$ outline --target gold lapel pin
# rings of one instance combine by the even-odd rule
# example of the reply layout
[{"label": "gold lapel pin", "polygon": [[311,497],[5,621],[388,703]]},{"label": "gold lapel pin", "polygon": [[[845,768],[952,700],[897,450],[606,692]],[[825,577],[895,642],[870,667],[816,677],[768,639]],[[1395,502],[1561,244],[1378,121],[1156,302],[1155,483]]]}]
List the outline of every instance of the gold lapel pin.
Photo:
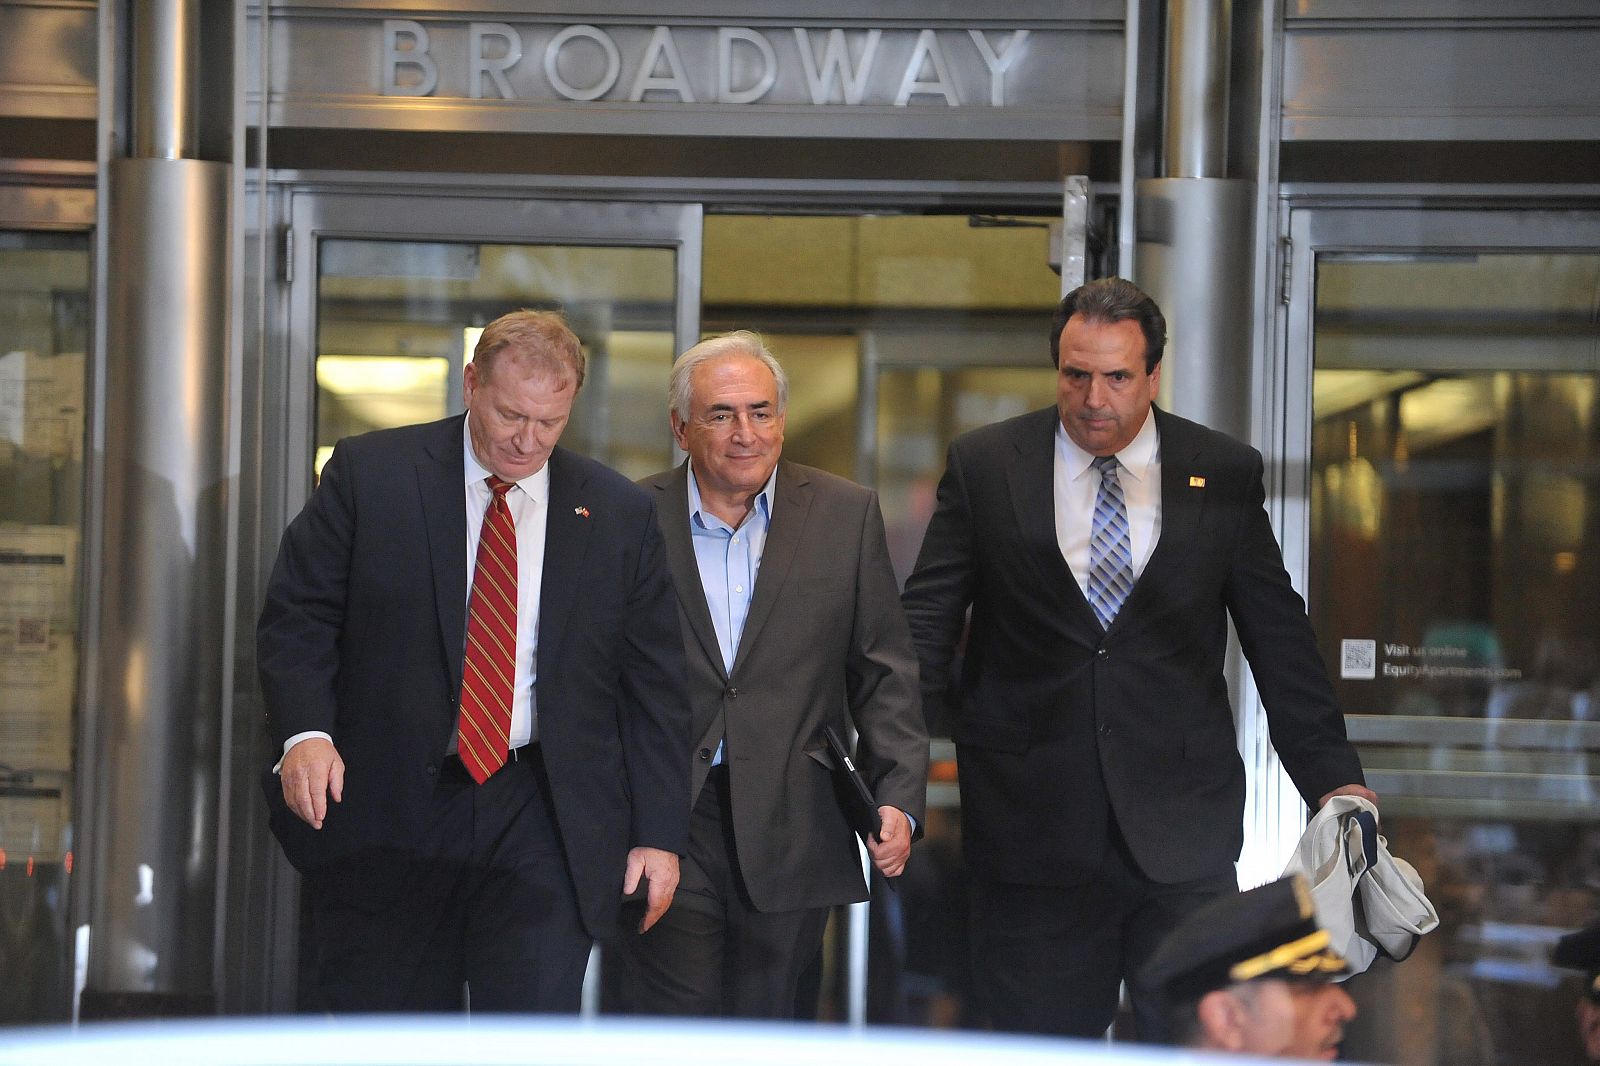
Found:
[{"label": "gold lapel pin", "polygon": [[1204,488],[1206,484],[1206,479],[1202,476],[1190,476],[1188,480],[1189,487],[1194,488]]}]

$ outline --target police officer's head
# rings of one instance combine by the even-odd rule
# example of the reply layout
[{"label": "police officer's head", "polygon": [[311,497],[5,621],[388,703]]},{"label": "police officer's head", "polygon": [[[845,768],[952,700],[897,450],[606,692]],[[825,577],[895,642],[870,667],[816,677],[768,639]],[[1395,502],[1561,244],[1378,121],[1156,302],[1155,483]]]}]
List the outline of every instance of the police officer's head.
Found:
[{"label": "police officer's head", "polygon": [[1162,995],[1176,1039],[1186,1046],[1281,1057],[1334,1059],[1346,1024],[1357,1015],[1354,1001],[1332,978],[1348,971],[1346,961],[1329,947],[1329,934],[1317,925],[1305,881],[1296,875],[1246,892],[1218,899],[1192,914],[1169,935],[1143,972],[1143,983]]}]

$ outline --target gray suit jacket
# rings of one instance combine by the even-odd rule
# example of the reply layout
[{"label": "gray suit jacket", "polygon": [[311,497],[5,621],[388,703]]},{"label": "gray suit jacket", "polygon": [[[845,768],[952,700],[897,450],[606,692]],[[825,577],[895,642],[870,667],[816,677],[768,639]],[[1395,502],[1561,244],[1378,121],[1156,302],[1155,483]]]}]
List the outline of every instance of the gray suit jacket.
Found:
[{"label": "gray suit jacket", "polygon": [[822,727],[830,722],[843,734],[848,715],[861,735],[857,761],[879,799],[923,821],[929,740],[921,711],[916,661],[887,553],[883,521],[875,492],[822,471],[783,461],[778,466],[771,522],[749,612],[732,670],[725,670],[691,544],[687,496],[687,463],[640,482],[653,491],[678,598],[688,664],[695,745],[689,803],[699,794],[719,740],[726,737],[734,834],[740,865],[753,903],[761,912],[825,906],[866,898],[855,840],[835,795]]}]

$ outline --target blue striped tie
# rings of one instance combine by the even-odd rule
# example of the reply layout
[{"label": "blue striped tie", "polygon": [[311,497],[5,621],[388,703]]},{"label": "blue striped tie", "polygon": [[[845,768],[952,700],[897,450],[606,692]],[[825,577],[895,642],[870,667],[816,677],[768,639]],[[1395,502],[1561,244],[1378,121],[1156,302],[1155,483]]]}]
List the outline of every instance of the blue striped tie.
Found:
[{"label": "blue striped tie", "polygon": [[1094,457],[1092,464],[1100,474],[1100,484],[1096,498],[1091,533],[1088,584],[1088,600],[1103,628],[1109,628],[1132,589],[1134,581],[1130,532],[1123,491],[1118,478],[1118,463],[1115,456]]}]

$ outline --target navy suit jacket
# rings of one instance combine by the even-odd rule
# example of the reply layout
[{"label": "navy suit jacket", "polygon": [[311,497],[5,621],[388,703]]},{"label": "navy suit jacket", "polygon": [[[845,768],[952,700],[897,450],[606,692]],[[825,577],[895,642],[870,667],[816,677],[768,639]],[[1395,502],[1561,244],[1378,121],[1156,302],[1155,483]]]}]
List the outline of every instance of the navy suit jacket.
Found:
[{"label": "navy suit jacket", "polygon": [[1050,407],[965,434],[951,446],[932,521],[903,597],[920,660],[926,705],[942,706],[968,607],[972,609],[955,725],[965,848],[974,875],[1014,883],[1066,885],[1087,877],[1105,851],[1111,815],[1145,875],[1169,884],[1215,873],[1240,853],[1245,780],[1224,673],[1228,617],[1232,619],[1265,706],[1273,743],[1298,790],[1311,805],[1326,791],[1363,780],[1300,597],[1293,589],[1264,508],[1263,463],[1258,451],[1205,427],[1153,408],[1160,439],[1162,516],[1159,541],[1135,587],[1108,631],[1102,630],[1057,545],[1052,473],[1058,413]]},{"label": "navy suit jacket", "polygon": [[[302,730],[327,731],[346,764],[343,803],[331,805],[322,830],[312,830],[286,809],[274,774],[264,781],[274,829],[292,862],[302,870],[324,872],[363,895],[383,889],[361,879],[367,856],[410,847],[435,789],[457,714],[465,640],[467,584],[467,531],[463,479],[463,415],[433,423],[374,432],[339,442],[312,497],[283,537],[257,630],[257,654],[270,734],[278,745]],[[640,845],[681,853],[686,847],[689,723],[683,650],[669,568],[650,496],[611,469],[558,447],[549,458],[550,490],[539,616],[536,693],[539,737],[569,871],[587,929],[605,936],[616,923],[627,850]]]}]

